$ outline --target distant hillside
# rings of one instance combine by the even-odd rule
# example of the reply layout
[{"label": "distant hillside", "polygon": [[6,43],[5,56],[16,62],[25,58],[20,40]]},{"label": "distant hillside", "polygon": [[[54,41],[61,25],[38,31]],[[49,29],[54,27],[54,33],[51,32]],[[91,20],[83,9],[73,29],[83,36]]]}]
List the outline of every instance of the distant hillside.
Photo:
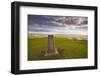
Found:
[{"label": "distant hillside", "polygon": [[[88,36],[86,35],[72,35],[74,34],[65,35],[61,34],[63,35],[54,35],[54,37],[61,37],[69,39],[82,40],[87,40],[88,38]],[[48,37],[48,35],[35,34],[28,34],[28,37],[29,39],[38,38]]]}]

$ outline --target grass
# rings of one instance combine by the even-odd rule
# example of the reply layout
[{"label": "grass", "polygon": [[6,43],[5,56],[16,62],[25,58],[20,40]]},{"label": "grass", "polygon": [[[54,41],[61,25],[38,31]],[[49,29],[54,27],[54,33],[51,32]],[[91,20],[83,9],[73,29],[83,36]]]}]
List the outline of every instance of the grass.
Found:
[{"label": "grass", "polygon": [[59,49],[64,49],[64,53],[63,54],[65,55],[62,56],[58,54],[59,55],[45,56],[41,56],[41,51],[43,50],[47,50],[47,46],[48,42],[47,37],[43,37],[41,38],[36,38],[28,39],[28,59],[29,61],[34,60],[46,60],[61,59],[76,59],[83,58],[87,58],[88,56],[87,57],[88,54],[87,47],[88,49],[87,44],[87,40],[77,40],[64,38],[56,37],[54,38],[55,44],[55,45],[59,52]]}]

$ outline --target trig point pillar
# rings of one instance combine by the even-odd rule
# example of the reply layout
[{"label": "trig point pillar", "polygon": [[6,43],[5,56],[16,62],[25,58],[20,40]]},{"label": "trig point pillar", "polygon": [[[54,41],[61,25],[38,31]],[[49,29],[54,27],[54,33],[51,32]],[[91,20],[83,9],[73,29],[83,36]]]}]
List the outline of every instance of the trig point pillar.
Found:
[{"label": "trig point pillar", "polygon": [[54,50],[54,36],[52,35],[48,35],[48,53],[50,53],[54,52],[55,48]]}]

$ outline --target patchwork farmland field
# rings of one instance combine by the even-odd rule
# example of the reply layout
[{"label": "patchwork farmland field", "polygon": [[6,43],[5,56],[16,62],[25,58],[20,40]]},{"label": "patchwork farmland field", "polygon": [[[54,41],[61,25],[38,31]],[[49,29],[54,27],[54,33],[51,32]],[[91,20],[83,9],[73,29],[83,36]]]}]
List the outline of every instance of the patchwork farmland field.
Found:
[{"label": "patchwork farmland field", "polygon": [[42,55],[41,51],[47,51],[48,47],[48,38],[46,37],[35,37],[33,38],[28,38],[28,59],[29,61],[38,60],[46,60],[61,59],[74,59],[87,58],[88,56],[88,52],[87,48],[88,50],[87,44],[88,46],[87,40],[82,40],[74,39],[70,39],[63,37],[54,37],[55,47],[58,51],[59,53],[59,49],[63,49],[63,56],[59,54],[47,56]]}]

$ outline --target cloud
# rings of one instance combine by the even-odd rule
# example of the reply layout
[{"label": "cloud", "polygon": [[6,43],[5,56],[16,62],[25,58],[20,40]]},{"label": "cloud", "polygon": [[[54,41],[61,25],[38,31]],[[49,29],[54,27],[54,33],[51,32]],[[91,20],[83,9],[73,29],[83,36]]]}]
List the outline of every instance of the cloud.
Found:
[{"label": "cloud", "polygon": [[62,34],[84,34],[82,33],[87,34],[88,26],[87,27],[88,23],[88,18],[87,17],[83,17],[71,16],[51,16],[37,15],[29,15],[28,18],[28,32],[37,33],[35,32],[40,33],[45,33],[43,34],[52,33],[59,34],[57,33]]}]

